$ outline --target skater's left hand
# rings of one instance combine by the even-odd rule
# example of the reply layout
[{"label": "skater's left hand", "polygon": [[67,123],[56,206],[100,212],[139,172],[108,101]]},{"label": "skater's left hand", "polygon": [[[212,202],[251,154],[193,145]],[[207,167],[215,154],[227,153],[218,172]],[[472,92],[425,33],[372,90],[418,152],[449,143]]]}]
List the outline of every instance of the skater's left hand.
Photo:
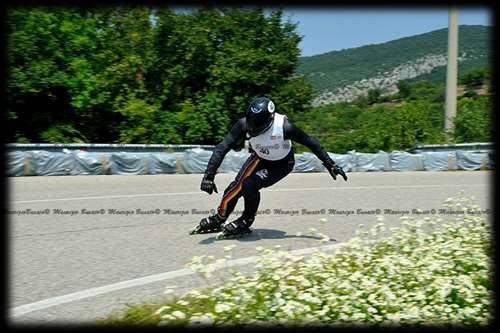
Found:
[{"label": "skater's left hand", "polygon": [[201,187],[200,185],[201,190],[207,192],[208,194],[212,194],[215,190],[215,193],[219,193],[218,192],[217,188],[213,179],[210,179],[205,176],[202,180]]},{"label": "skater's left hand", "polygon": [[343,177],[346,182],[347,180],[347,176],[342,168],[343,167],[338,166],[337,164],[333,163],[334,164],[326,165],[325,166],[334,180],[336,180],[336,176],[339,174]]}]

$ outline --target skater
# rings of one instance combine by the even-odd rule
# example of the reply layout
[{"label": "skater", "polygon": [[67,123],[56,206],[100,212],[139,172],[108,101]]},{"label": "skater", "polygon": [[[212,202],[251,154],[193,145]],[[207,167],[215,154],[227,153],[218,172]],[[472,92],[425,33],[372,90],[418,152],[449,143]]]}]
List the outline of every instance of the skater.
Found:
[{"label": "skater", "polygon": [[[191,230],[191,234],[218,232],[217,239],[237,237],[251,232],[250,226],[253,224],[260,200],[259,190],[277,183],[292,171],[294,167],[294,156],[291,141],[294,141],[307,147],[318,157],[334,179],[340,174],[347,182],[347,177],[341,167],[332,160],[317,140],[305,133],[290,122],[286,116],[276,112],[274,103],[268,98],[262,96],[252,101],[247,108],[245,117],[240,118],[232,127],[227,135],[215,148],[209,161],[201,183],[201,190],[211,195],[214,191],[218,193],[214,180],[216,172],[224,157],[236,141],[244,136],[249,140],[251,154],[245,162],[234,180],[225,190],[216,214],[202,219],[198,225]],[[244,199],[244,211],[240,217],[228,223],[227,220],[242,195]]]}]

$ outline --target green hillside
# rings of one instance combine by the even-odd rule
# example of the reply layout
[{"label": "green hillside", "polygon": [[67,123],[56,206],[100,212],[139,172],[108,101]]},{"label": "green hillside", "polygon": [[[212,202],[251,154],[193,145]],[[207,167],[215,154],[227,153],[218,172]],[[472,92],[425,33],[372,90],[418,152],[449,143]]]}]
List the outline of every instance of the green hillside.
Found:
[{"label": "green hillside", "polygon": [[[429,55],[447,55],[447,41],[448,29],[441,29],[427,33],[403,38],[380,44],[374,44],[361,47],[330,52],[313,56],[300,58],[297,73],[305,75],[313,86],[316,92],[330,90],[347,85],[359,80],[366,79],[379,75],[396,67],[406,62],[410,62]],[[460,65],[460,69],[464,70],[488,64],[491,48],[492,28],[478,25],[460,25],[459,30],[459,55],[466,54],[465,59]],[[425,74],[425,78],[436,81],[444,80],[445,66],[435,67],[432,73]]]}]

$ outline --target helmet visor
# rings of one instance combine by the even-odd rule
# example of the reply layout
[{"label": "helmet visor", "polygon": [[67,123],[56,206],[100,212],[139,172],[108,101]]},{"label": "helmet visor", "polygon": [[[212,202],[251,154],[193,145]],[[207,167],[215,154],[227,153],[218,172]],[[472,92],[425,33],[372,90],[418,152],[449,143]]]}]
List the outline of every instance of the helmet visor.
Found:
[{"label": "helmet visor", "polygon": [[249,118],[251,119],[247,119],[247,129],[250,136],[256,136],[262,133],[268,129],[272,124],[273,120],[273,118],[266,119],[265,121],[257,121],[260,119],[255,119]]}]

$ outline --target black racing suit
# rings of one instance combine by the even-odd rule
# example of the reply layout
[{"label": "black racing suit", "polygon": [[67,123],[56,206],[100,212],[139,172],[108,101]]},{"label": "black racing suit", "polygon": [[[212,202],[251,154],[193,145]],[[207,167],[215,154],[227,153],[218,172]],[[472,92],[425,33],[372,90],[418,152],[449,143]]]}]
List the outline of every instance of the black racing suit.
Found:
[{"label": "black racing suit", "polygon": [[[243,218],[247,218],[253,220],[257,212],[260,201],[260,195],[259,190],[272,185],[282,179],[292,171],[295,163],[292,149],[289,154],[283,159],[274,161],[262,159],[253,151],[241,168],[236,177],[225,190],[220,204],[218,208],[218,214],[226,218],[231,214],[235,207],[239,198],[244,196],[244,207]],[[247,132],[246,121],[244,116],[234,124],[227,135],[215,148],[206,168],[205,179],[213,180],[216,172],[224,157],[237,141],[243,138]],[[283,127],[283,132],[284,140],[291,140],[307,147],[325,164],[330,165],[334,163],[318,141],[295,126],[285,117]]]}]

